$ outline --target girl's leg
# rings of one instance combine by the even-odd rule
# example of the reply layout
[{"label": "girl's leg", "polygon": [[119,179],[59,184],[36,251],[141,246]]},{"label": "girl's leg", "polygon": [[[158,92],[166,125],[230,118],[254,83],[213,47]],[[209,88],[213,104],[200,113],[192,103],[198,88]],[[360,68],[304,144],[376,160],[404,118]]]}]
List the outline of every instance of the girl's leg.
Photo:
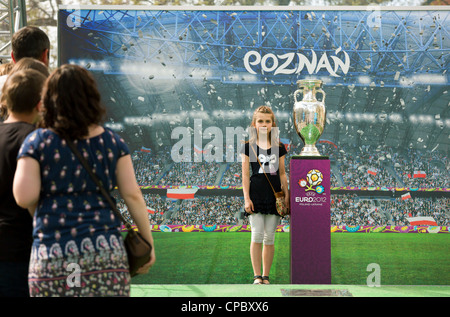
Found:
[{"label": "girl's leg", "polygon": [[274,246],[273,244],[271,245],[264,244],[263,249],[263,256],[262,254],[263,262],[263,276],[269,276],[270,270],[273,262],[274,252]]},{"label": "girl's leg", "polygon": [[[279,217],[275,215],[264,215],[264,235],[263,244],[264,242],[262,258],[263,266],[263,276],[269,276],[270,271],[273,261],[275,248],[274,247],[275,234],[279,221]],[[265,280],[264,283],[269,284],[269,280]]]},{"label": "girl's leg", "polygon": [[[263,215],[256,213],[249,216],[250,223],[252,232],[251,235],[250,253],[252,265],[254,273],[254,276],[261,276],[262,252],[262,246],[264,235],[264,220]],[[254,282],[261,282],[263,281],[258,279]]]},{"label": "girl's leg", "polygon": [[[261,276],[261,272],[262,254],[262,243],[257,243],[252,241],[250,245],[250,251],[252,266],[254,272],[254,276]],[[255,282],[260,283],[262,283],[262,278],[260,279],[255,280]]]}]

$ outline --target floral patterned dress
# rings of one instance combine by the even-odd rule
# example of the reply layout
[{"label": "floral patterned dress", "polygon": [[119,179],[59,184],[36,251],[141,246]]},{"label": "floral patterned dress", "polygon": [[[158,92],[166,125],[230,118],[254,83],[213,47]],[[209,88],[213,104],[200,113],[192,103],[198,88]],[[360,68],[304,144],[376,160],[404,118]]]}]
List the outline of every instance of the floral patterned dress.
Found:
[{"label": "floral patterned dress", "polygon": [[[121,223],[109,206],[86,171],[67,145],[57,134],[47,129],[38,129],[28,135],[19,152],[18,158],[26,156],[36,159],[40,163],[41,183],[40,200],[33,219],[33,242],[29,270],[29,287],[31,296],[129,296],[130,288],[130,278],[126,253],[120,231]],[[130,152],[124,141],[115,133],[106,127],[104,132],[99,136],[74,142],[80,152],[87,160],[105,187],[111,191],[116,185],[115,171],[118,159]]]}]

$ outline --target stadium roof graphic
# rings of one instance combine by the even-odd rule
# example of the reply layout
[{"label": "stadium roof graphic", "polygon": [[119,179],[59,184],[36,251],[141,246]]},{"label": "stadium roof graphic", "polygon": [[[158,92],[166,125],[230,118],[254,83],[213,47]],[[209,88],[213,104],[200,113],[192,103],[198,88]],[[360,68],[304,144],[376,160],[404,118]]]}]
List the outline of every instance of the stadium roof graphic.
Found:
[{"label": "stadium roof graphic", "polygon": [[[326,95],[327,123],[322,138],[337,144],[344,143],[360,145],[385,145],[402,150],[408,147],[448,152],[450,124],[449,109],[450,11],[435,7],[397,9],[352,7],[344,8],[303,8],[297,11],[277,6],[268,10],[234,7],[208,9],[141,7],[95,7],[61,8],[59,19],[60,62],[82,64],[95,74],[109,112],[108,125],[121,132],[133,150],[145,146],[155,149],[178,142],[171,135],[174,128],[180,126],[193,128],[193,119],[202,119],[202,129],[215,125],[225,132],[226,127],[248,127],[253,109],[260,105],[270,105],[276,114],[282,138],[301,144],[292,124],[293,95],[299,79],[316,78],[323,80]],[[205,145],[213,136],[203,135]]]}]

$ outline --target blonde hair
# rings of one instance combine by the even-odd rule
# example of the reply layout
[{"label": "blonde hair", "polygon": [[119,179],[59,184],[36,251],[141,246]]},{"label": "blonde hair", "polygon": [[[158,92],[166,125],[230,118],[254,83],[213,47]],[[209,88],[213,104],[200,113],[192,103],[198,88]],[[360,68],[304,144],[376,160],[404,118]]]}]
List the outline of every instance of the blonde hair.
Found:
[{"label": "blonde hair", "polygon": [[17,71],[27,69],[32,69],[36,70],[40,72],[45,76],[48,77],[50,74],[48,67],[42,62],[36,59],[28,57],[24,57],[15,63],[11,70],[11,74]]},{"label": "blonde hair", "polygon": [[[250,143],[256,142],[257,135],[257,131],[256,133],[252,133],[252,132],[255,127],[256,117],[259,114],[269,114],[271,115],[272,123],[272,128],[277,127],[275,115],[273,111],[270,107],[266,106],[259,106],[254,112],[252,117],[252,121],[250,126],[252,129],[250,129],[250,137],[248,142],[252,142]],[[269,140],[273,140],[275,141],[275,145],[279,145],[279,140],[278,129],[271,129],[271,131],[269,134]],[[277,134],[272,135],[272,131],[273,131],[275,130]]]},{"label": "blonde hair", "polygon": [[251,126],[255,127],[256,117],[257,114],[261,113],[266,114],[270,114],[272,118],[272,122],[273,122],[272,126],[275,127],[277,127],[274,113],[270,107],[266,106],[260,106],[254,111],[252,119]]},{"label": "blonde hair", "polygon": [[10,63],[0,64],[0,76],[7,75],[9,74],[14,65],[12,62],[8,62]]}]

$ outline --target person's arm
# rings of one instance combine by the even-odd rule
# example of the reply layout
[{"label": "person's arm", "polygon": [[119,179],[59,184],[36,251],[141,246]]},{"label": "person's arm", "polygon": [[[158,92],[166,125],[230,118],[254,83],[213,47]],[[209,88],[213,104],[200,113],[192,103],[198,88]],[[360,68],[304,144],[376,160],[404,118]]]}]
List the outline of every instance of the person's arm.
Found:
[{"label": "person's arm", "polygon": [[250,172],[249,174],[250,166],[249,158],[246,154],[241,154],[242,160],[242,182],[244,198],[244,209],[246,212],[251,214],[254,210],[253,202],[251,201],[250,196]]},{"label": "person's arm", "polygon": [[141,234],[153,247],[150,261],[138,270],[138,273],[143,274],[147,273],[148,269],[153,265],[156,259],[154,243],[151,231],[150,223],[148,218],[147,207],[141,191],[137,183],[130,155],[126,155],[118,159],[116,170],[116,174],[118,189],[121,196],[124,200],[129,212],[138,228],[138,229]]},{"label": "person's arm", "polygon": [[33,216],[39,201],[41,187],[40,166],[38,161],[31,157],[22,157],[18,160],[13,185],[13,194],[17,204],[21,207],[29,210],[31,216]]},{"label": "person's arm", "polygon": [[287,177],[285,170],[285,156],[284,154],[281,158],[280,156],[279,165],[279,172],[281,185],[282,189],[285,194],[285,202],[287,207],[289,208],[290,199],[289,198],[289,191]]}]

